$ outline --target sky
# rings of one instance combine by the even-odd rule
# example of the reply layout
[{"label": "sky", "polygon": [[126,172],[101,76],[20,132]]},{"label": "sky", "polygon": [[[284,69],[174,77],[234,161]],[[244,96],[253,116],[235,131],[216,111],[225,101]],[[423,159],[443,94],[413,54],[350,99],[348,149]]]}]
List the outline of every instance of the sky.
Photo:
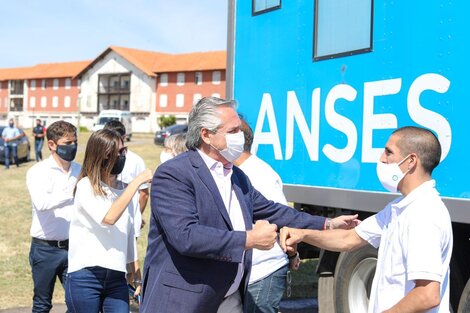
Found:
[{"label": "sky", "polygon": [[31,66],[41,63],[48,63],[93,60],[110,45],[169,53],[181,53],[218,50],[226,50],[227,12],[227,0],[16,0],[4,2],[0,7],[0,68]]}]

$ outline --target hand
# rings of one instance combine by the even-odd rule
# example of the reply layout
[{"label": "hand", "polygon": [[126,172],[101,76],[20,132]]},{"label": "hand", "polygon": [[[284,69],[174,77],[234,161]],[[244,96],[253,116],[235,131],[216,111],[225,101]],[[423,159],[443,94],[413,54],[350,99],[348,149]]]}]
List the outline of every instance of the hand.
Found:
[{"label": "hand", "polygon": [[153,174],[150,169],[146,169],[140,173],[135,179],[138,183],[139,181],[139,186],[145,183],[147,183],[151,181],[153,176]]},{"label": "hand", "polygon": [[283,250],[288,254],[294,254],[297,250],[297,245],[298,243],[303,241],[303,231],[300,229],[285,227],[283,227],[280,232],[280,244]]},{"label": "hand", "polygon": [[300,257],[297,251],[295,254],[291,255],[288,256],[289,260],[289,269],[295,271],[299,269],[300,265]]},{"label": "hand", "polygon": [[274,245],[276,241],[277,237],[277,227],[275,224],[271,224],[267,221],[263,220],[257,220],[252,230],[247,231],[247,236],[246,247],[247,249],[256,248],[262,250],[267,250],[271,249]]},{"label": "hand", "polygon": [[361,221],[356,218],[358,218],[358,214],[354,214],[356,215],[343,215],[335,218],[331,220],[331,223],[332,229],[351,229],[356,227]]}]

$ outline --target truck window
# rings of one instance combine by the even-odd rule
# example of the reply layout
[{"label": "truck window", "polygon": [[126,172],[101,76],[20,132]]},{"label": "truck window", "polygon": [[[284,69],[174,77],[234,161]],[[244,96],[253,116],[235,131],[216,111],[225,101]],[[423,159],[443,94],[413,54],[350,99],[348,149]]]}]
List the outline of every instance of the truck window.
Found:
[{"label": "truck window", "polygon": [[328,59],[372,51],[373,19],[373,0],[315,0],[314,11],[314,50],[313,57],[315,61],[319,60]]},{"label": "truck window", "polygon": [[271,11],[275,9],[277,9],[281,7],[281,0],[252,0],[252,15],[255,15]]}]

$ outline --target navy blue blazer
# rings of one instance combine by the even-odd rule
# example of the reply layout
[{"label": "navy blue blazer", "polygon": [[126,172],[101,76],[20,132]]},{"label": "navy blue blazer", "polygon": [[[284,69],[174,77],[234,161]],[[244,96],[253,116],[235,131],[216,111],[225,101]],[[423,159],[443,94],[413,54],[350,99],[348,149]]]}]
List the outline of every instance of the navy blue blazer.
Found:
[{"label": "navy blue blazer", "polygon": [[[229,216],[212,175],[198,152],[193,149],[159,166],[153,177],[151,192],[151,211],[147,251],[145,259],[141,312],[148,313],[162,312],[175,313],[181,312],[188,313],[215,313],[236,276],[238,265],[244,259],[244,276],[240,289],[243,298],[251,267],[251,251],[244,251],[246,239],[246,231],[234,231]],[[232,185],[242,210],[247,229],[251,229],[255,220],[267,220],[278,225],[278,227],[289,226],[301,228],[322,229],[325,221],[324,217],[314,216],[299,212],[289,207],[267,200],[252,186],[247,176],[238,168],[233,166]]]}]

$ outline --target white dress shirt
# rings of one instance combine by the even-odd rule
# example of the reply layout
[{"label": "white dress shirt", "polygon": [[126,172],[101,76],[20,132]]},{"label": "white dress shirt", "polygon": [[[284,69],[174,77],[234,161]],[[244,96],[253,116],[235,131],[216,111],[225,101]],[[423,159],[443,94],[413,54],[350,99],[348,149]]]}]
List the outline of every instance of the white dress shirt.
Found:
[{"label": "white dress shirt", "polygon": [[97,266],[122,272],[126,272],[126,264],[133,262],[137,260],[137,253],[134,234],[133,220],[134,209],[132,200],[128,207],[114,225],[102,224],[103,219],[109,210],[113,202],[123,193],[125,185],[120,189],[112,188],[102,183],[106,196],[95,196],[89,178],[85,177],[78,182],[75,197],[75,207],[70,226],[68,268],[68,272],[74,272],[86,267]]},{"label": "white dress shirt", "polygon": [[379,247],[378,261],[369,303],[369,313],[381,312],[392,307],[415,287],[415,280],[428,280],[440,282],[440,291],[441,301],[439,306],[426,312],[449,312],[449,264],[452,252],[453,240],[451,221],[448,211],[435,188],[435,181],[431,180],[424,183],[405,197],[401,197],[391,202],[381,211],[365,220],[355,228],[358,235],[375,247]]},{"label": "white dress shirt", "polygon": [[[232,164],[229,166],[224,168],[223,164],[213,159],[198,149],[199,153],[209,169],[211,174],[214,179],[229,215],[234,231],[246,231],[246,226],[244,220],[243,213],[241,209],[240,204],[232,187],[231,181],[232,169]],[[238,290],[241,281],[243,277],[244,269],[244,265],[243,260],[238,266],[238,271],[233,283],[225,296],[229,296]]]},{"label": "white dress shirt", "polygon": [[[138,155],[132,151],[128,150],[126,156],[126,160],[125,165],[122,172],[118,177],[121,181],[127,184],[131,184],[129,183],[142,172],[146,169],[145,163],[143,159]],[[134,228],[135,236],[139,237],[141,233],[142,217],[139,199],[139,191],[135,195],[132,200],[135,209],[134,216]],[[150,184],[147,183],[140,185],[139,190],[147,189],[148,189]]]},{"label": "white dress shirt", "polygon": [[53,157],[50,157],[36,164],[29,169],[26,176],[26,182],[31,197],[32,205],[32,223],[30,231],[31,236],[37,238],[47,240],[65,240],[69,238],[69,229],[71,216],[73,209],[73,191],[82,167],[78,163],[72,162],[67,173],[63,172]]},{"label": "white dress shirt", "polygon": [[[287,205],[287,201],[283,193],[283,186],[282,181],[278,174],[265,162],[254,155],[251,155],[239,166],[249,178],[254,188],[260,192],[266,199],[282,204]],[[277,242],[271,250],[263,250],[253,249],[252,267],[249,282],[251,284],[260,280],[268,276],[289,263],[287,256]]]}]

